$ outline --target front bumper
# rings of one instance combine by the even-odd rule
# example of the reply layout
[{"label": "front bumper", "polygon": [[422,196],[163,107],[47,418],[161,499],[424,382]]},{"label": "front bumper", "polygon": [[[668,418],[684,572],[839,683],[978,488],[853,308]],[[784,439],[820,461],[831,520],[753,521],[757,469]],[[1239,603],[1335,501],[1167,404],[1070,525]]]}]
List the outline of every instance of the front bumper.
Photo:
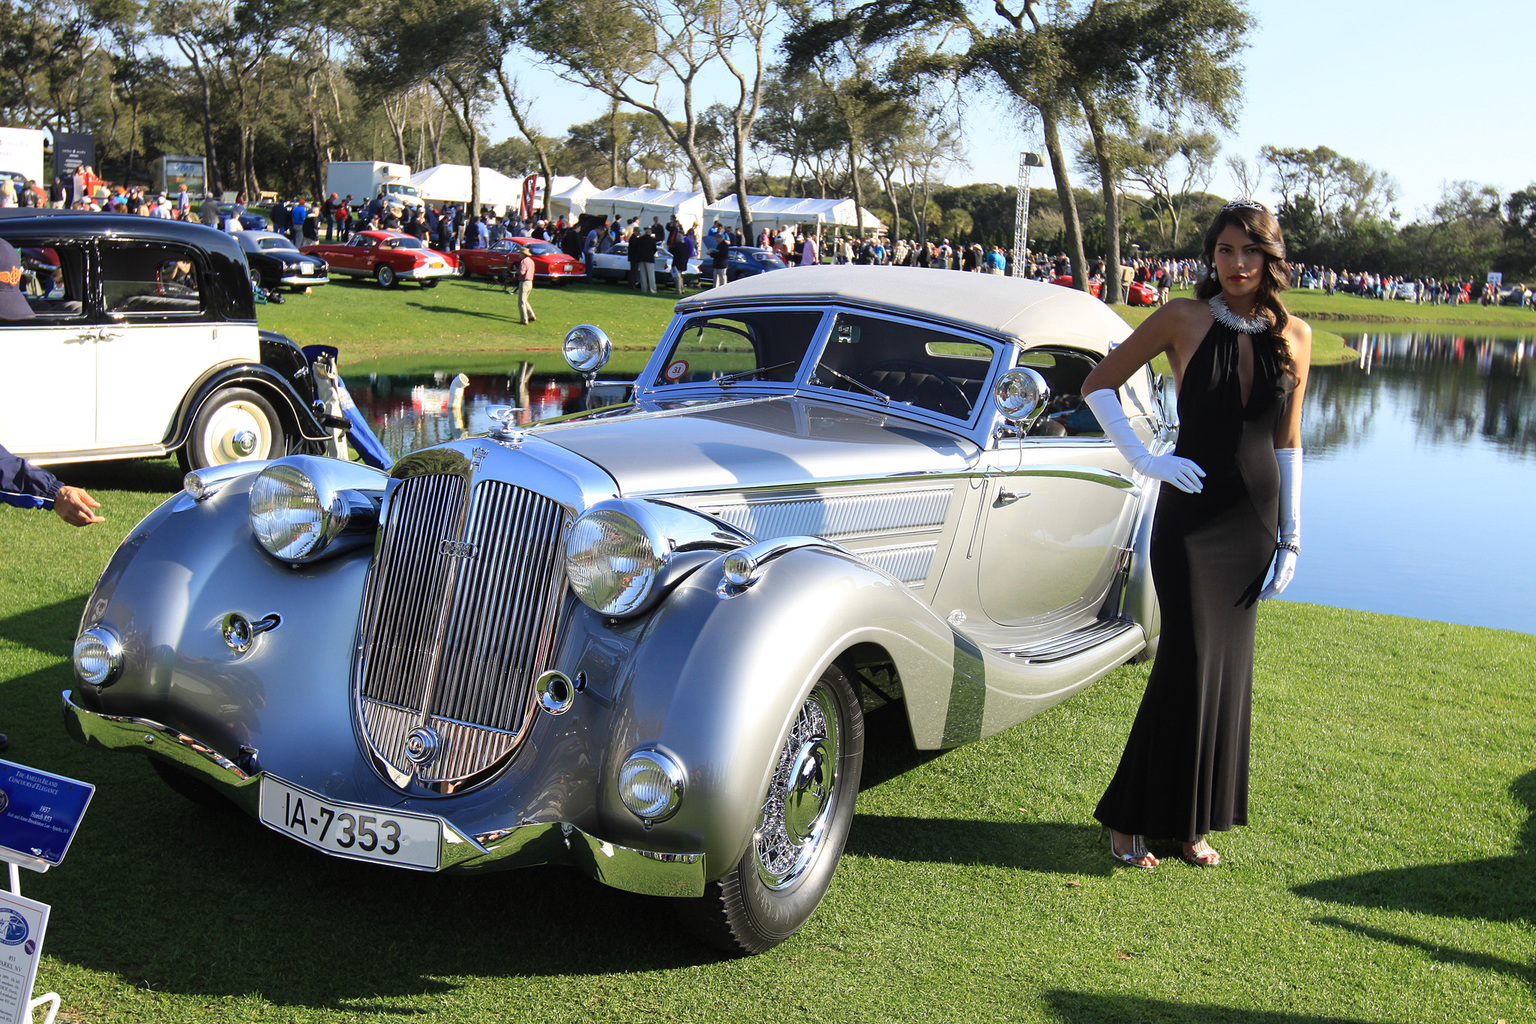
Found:
[{"label": "front bumper", "polygon": [[328,275],[324,273],[314,275],[290,274],[281,277],[280,282],[285,285],[294,286],[319,285],[327,284],[329,280]]},{"label": "front bumper", "polygon": [[397,271],[397,276],[404,279],[417,280],[452,276],[456,275],[456,268],[445,261],[442,267],[420,266],[407,270]]},{"label": "front bumper", "polygon": [[[438,870],[504,869],[554,863],[572,865],[606,886],[644,894],[671,897],[695,897],[703,894],[706,880],[703,853],[661,853],[616,845],[588,834],[566,822],[527,823],[477,835],[467,835],[446,818],[435,815],[442,822]],[[262,771],[257,751],[243,752],[238,764],[191,736],[149,719],[96,713],[80,707],[66,690],[62,695],[65,730],[81,743],[113,750],[136,750],[167,761],[220,792],[252,817],[259,817]]]}]

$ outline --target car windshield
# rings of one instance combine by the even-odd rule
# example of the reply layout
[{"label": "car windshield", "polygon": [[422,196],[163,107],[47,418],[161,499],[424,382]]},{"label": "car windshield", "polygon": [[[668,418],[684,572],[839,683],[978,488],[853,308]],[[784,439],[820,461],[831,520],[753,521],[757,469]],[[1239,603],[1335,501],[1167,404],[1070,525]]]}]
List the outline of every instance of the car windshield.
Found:
[{"label": "car windshield", "polygon": [[958,419],[968,420],[985,384],[996,349],[992,345],[944,331],[905,322],[858,314],[840,313],[810,383],[891,403],[911,405]]},{"label": "car windshield", "polygon": [[773,311],[698,314],[683,323],[652,386],[661,387],[716,380],[722,388],[749,381],[791,382],[796,378],[801,364],[814,339],[822,315],[817,311]]}]

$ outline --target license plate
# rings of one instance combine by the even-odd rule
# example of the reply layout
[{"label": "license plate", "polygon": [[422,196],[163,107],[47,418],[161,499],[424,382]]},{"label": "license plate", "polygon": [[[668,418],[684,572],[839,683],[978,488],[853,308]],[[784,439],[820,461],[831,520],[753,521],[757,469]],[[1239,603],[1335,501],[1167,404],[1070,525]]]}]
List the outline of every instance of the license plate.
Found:
[{"label": "license plate", "polygon": [[332,800],[266,775],[261,780],[259,817],[263,824],[331,855],[428,870],[438,870],[442,822],[436,818]]},{"label": "license plate", "polygon": [[308,264],[301,264],[299,267],[299,271],[301,275],[309,275],[313,273],[313,266]]},{"label": "license plate", "polygon": [[439,260],[431,260],[428,265],[431,268],[436,269],[440,269],[444,267],[444,263]]}]

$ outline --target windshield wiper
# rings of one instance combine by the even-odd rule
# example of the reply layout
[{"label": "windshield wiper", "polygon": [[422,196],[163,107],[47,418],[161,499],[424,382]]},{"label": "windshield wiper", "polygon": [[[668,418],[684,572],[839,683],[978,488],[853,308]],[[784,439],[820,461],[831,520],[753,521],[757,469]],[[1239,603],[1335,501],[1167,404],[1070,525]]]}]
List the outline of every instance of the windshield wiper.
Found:
[{"label": "windshield wiper", "polygon": [[714,378],[714,382],[722,387],[728,386],[730,384],[754,378],[760,375],[778,370],[798,364],[798,360],[792,360],[766,367],[758,367]]},{"label": "windshield wiper", "polygon": [[[876,389],[853,377],[824,364],[818,364],[816,369],[818,373],[823,370],[881,400],[884,404],[889,405],[892,400],[888,395]],[[813,382],[819,384],[813,373]]]}]

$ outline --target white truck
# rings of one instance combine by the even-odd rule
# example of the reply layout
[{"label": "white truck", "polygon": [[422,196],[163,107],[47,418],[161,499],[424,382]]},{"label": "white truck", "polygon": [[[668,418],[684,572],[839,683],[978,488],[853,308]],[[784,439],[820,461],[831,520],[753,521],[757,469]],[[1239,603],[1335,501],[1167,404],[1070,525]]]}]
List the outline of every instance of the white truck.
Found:
[{"label": "white truck", "polygon": [[424,206],[418,189],[409,183],[411,171],[409,165],[376,161],[330,161],[326,175],[326,194],[334,193],[341,199],[351,194],[354,204],[360,205],[381,194],[405,206]]}]

